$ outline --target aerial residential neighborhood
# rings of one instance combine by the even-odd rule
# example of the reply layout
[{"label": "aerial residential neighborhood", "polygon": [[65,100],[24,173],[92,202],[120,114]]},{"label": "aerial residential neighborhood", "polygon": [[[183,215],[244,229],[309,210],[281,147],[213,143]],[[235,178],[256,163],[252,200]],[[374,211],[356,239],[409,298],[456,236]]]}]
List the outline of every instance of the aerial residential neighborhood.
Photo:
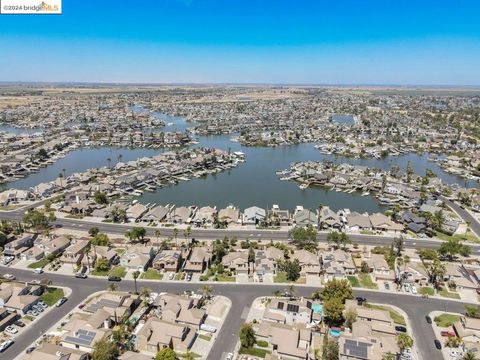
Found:
[{"label": "aerial residential neighborhood", "polygon": [[0,0],[0,360],[480,360],[480,66],[479,1],[229,0],[140,0],[133,2],[106,0]]}]

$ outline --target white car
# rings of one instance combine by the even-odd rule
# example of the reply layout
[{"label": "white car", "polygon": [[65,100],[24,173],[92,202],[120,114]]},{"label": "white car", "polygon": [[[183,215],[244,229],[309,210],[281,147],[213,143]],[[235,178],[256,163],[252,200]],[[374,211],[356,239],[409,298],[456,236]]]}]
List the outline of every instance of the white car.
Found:
[{"label": "white car", "polygon": [[32,271],[36,274],[42,274],[44,272],[42,268],[37,268]]},{"label": "white car", "polygon": [[232,354],[231,352],[227,354],[226,359],[227,360],[232,360],[233,358],[233,352]]},{"label": "white car", "polygon": [[415,286],[416,285],[411,285],[410,287],[412,295],[413,294],[417,294],[417,290]]},{"label": "white car", "polygon": [[18,331],[15,327],[11,326],[7,326],[5,329],[5,331],[11,334],[15,334],[19,332]]},{"label": "white car", "polygon": [[14,275],[10,274],[4,274],[3,277],[8,280],[15,280],[16,278]]},{"label": "white car", "polygon": [[403,288],[405,292],[410,292],[410,286],[408,284],[404,284]]},{"label": "white car", "polygon": [[41,281],[37,279],[33,279],[35,280],[30,281],[30,283],[36,285],[40,285],[41,283]]},{"label": "white car", "polygon": [[174,273],[170,273],[169,276],[169,280],[173,280],[175,275]]},{"label": "white car", "polygon": [[0,344],[0,352],[3,352],[4,351],[15,342],[11,341],[13,340],[7,340]]}]

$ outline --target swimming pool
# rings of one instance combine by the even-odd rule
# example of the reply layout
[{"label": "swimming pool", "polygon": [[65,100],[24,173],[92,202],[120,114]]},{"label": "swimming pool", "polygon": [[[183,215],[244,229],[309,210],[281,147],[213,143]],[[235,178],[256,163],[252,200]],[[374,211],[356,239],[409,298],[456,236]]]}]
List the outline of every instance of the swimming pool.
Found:
[{"label": "swimming pool", "polygon": [[312,309],[314,313],[323,315],[323,305],[321,304],[312,304]]},{"label": "swimming pool", "polygon": [[331,336],[335,337],[339,337],[341,333],[339,330],[334,329],[330,329],[329,332]]}]

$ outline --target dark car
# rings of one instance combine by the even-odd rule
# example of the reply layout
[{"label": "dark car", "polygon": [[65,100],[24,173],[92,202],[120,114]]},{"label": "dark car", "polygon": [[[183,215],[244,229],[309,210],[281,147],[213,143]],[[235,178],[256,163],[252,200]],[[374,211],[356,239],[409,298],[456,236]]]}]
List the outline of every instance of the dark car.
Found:
[{"label": "dark car", "polygon": [[33,352],[33,351],[37,348],[33,346],[31,347],[30,347],[26,349],[26,353],[29,354]]},{"label": "dark car", "polygon": [[406,327],[402,326],[395,326],[395,330],[398,332],[406,333],[407,331]]},{"label": "dark car", "polygon": [[14,322],[15,325],[19,327],[24,327],[25,325],[25,323],[21,322],[23,321],[18,320]]},{"label": "dark car", "polygon": [[108,281],[113,281],[118,282],[122,280],[121,277],[117,276],[109,276],[108,279]]},{"label": "dark car", "polygon": [[366,303],[366,298],[362,297],[356,297],[356,302],[357,300],[358,305],[362,305],[365,301]]},{"label": "dark car", "polygon": [[443,349],[442,348],[441,342],[440,341],[436,339],[437,340],[434,340],[435,347],[439,350]]},{"label": "dark car", "polygon": [[75,276],[76,278],[85,279],[88,277],[85,273],[83,273],[79,272],[81,273],[76,273]]},{"label": "dark car", "polygon": [[428,324],[432,324],[432,320],[430,316],[427,315],[426,318],[426,320]]}]

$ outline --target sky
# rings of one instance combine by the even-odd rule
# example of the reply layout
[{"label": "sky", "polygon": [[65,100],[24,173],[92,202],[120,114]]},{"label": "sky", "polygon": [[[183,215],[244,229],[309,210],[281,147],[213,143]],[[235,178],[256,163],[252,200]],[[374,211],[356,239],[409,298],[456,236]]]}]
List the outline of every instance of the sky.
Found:
[{"label": "sky", "polygon": [[63,0],[63,15],[0,15],[0,81],[96,82],[145,83],[263,83],[286,84],[379,84],[418,85],[480,85],[480,1],[476,0],[276,0]]}]

